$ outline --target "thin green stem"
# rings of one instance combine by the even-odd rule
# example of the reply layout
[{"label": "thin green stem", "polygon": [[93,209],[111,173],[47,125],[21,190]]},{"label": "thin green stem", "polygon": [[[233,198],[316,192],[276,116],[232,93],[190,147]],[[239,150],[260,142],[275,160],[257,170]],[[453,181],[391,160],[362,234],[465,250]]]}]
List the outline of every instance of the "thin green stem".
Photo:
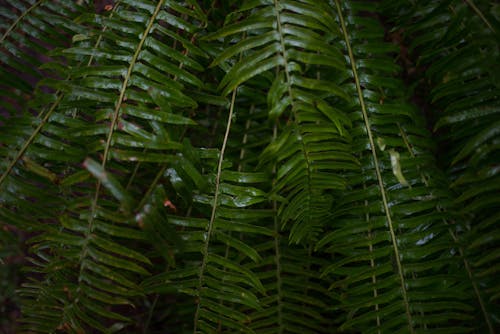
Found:
[{"label": "thin green stem", "polygon": [[[306,205],[311,207],[312,193],[313,192],[312,185],[312,179],[311,164],[307,149],[303,139],[302,138],[304,137],[298,124],[298,121],[296,109],[294,105],[295,103],[295,99],[292,88],[292,79],[289,68],[288,63],[288,59],[286,45],[284,38],[285,34],[282,27],[280,12],[279,0],[274,0],[274,8],[276,15],[277,28],[280,39],[281,50],[284,61],[284,69],[286,77],[286,81],[288,93],[290,97],[292,106],[292,113],[294,121],[293,125],[296,131],[300,136],[299,143],[300,141],[301,148],[306,166],[307,174],[307,188],[308,194],[307,198],[308,200]],[[312,209],[306,210],[309,215],[309,221],[311,221]]]},{"label": "thin green stem", "polygon": [[472,0],[464,0],[473,10],[488,27],[495,35],[496,33],[496,31],[488,20],[481,11],[474,3]]},{"label": "thin green stem", "polygon": [[[378,315],[379,309],[379,305],[378,303],[374,305],[375,312],[377,313],[376,319],[377,327],[377,334],[381,334],[380,328],[381,322],[379,314]],[[372,239],[373,237],[371,227],[369,227],[368,232],[369,247],[369,251],[371,255],[373,254],[373,246]],[[377,277],[374,273],[372,276],[372,283],[374,287],[373,290],[373,296],[375,300],[378,296],[378,291],[375,286],[377,283]],[[370,258],[370,266],[374,271],[375,267],[375,261],[372,255]],[[368,209],[365,214],[365,220],[368,225],[370,221],[370,215]],[[366,209],[368,206],[368,201],[364,200],[364,205]],[[363,183],[363,189],[366,190],[366,185],[367,184]]]},{"label": "thin green stem", "polygon": [[136,49],[129,66],[121,88],[119,97],[116,103],[115,109],[114,111],[109,133],[106,141],[105,148],[102,161],[102,167],[104,168],[108,159],[112,139],[115,127],[120,115],[120,111],[131,76],[133,70],[143,46],[149,34],[165,0],[158,1],[158,3],[153,14],[150,19],[146,28],[142,35],[142,37]]},{"label": "thin green stem", "polygon": [[[276,278],[277,300],[277,306],[278,312],[277,316],[278,320],[278,334],[282,334],[284,330],[283,317],[283,306],[282,285],[281,270],[282,272],[281,263],[280,236],[280,229],[277,211],[277,203],[275,199],[272,201],[273,206],[274,228],[275,237],[274,235],[275,258],[276,268]],[[273,129],[273,142],[277,137],[277,125],[275,122]],[[273,167],[273,174],[276,175],[276,164]],[[276,176],[273,179],[273,188],[276,181]]]},{"label": "thin green stem", "polygon": [[394,252],[396,260],[399,278],[400,280],[402,297],[404,302],[409,328],[411,333],[415,333],[406,288],[405,279],[399,253],[394,226],[388,203],[387,197],[378,160],[376,149],[370,123],[367,112],[362,89],[360,84],[360,80],[357,71],[356,64],[343,16],[339,0],[335,0],[339,18],[347,49],[354,77],[356,88],[361,109],[370,145],[373,160],[375,168],[382,200],[385,213],[389,228]]},{"label": "thin green stem", "polygon": [[35,138],[41,131],[56,108],[59,103],[62,99],[64,95],[63,94],[59,94],[56,100],[40,122],[40,123],[28,139],[23,145],[14,158],[8,166],[6,170],[0,177],[0,186],[4,182],[7,176],[9,175],[13,168],[22,157],[30,145],[31,145]]},{"label": "thin green stem", "polygon": [[21,14],[11,25],[2,36],[0,39],[0,44],[2,44],[9,34],[14,30],[21,20],[25,17],[32,11],[41,4],[44,0],[38,0],[38,1]]},{"label": "thin green stem", "polygon": [[200,310],[201,308],[201,299],[200,295],[203,285],[203,281],[208,259],[208,252],[211,236],[215,228],[215,219],[218,206],[220,187],[220,181],[225,151],[232,123],[237,87],[233,90],[227,124],[225,133],[219,157],[216,177],[215,182],[215,190],[210,220],[207,227],[205,241],[202,253],[203,259],[200,267],[199,276],[198,289],[197,287],[199,301],[198,302],[194,318],[194,328],[193,333],[196,334]]},{"label": "thin green stem", "polygon": [[159,294],[156,294],[154,298],[153,302],[150,308],[149,307],[148,317],[143,327],[143,334],[147,334],[148,332],[150,323],[153,316],[154,310],[156,306],[157,302],[159,298]]}]

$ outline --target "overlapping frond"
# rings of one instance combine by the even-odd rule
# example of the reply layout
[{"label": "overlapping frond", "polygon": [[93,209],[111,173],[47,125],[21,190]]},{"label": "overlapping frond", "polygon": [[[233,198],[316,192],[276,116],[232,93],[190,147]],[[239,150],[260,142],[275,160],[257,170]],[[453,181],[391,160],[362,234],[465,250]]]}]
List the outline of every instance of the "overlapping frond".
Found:
[{"label": "overlapping frond", "polygon": [[[498,317],[499,286],[494,279],[498,269],[498,217],[498,64],[499,5],[470,1],[407,1],[273,0],[224,1],[116,0],[96,12],[96,1],[25,0],[10,2],[0,10],[0,98],[0,220],[2,224],[0,242],[11,235],[10,225],[25,231],[30,254],[20,294],[23,301],[22,331],[33,333],[270,333],[452,333],[494,331]],[[436,129],[437,147],[419,110],[407,102],[416,91],[407,88],[398,77],[422,79],[414,100],[422,100],[420,89],[431,88],[425,110]],[[392,15],[397,16],[398,32],[389,33]],[[408,53],[401,36],[412,37]],[[384,41],[392,37],[402,44],[398,47]],[[411,64],[414,53],[420,55],[418,65]],[[404,76],[395,60],[406,66]]]},{"label": "overlapping frond", "polygon": [[324,280],[319,277],[318,273],[321,267],[327,265],[328,261],[317,256],[311,252],[311,248],[300,246],[290,246],[286,234],[280,233],[279,224],[279,218],[275,216],[275,233],[273,238],[264,243],[258,244],[256,248],[262,256],[263,260],[253,266],[263,284],[267,295],[260,300],[262,308],[249,314],[249,326],[257,333],[330,333],[336,325],[331,317],[332,313],[328,313],[333,309],[332,305],[333,299]]},{"label": "overlapping frond", "polygon": [[[327,294],[325,285],[314,273],[320,267],[311,253],[310,242],[316,239],[329,214],[333,198],[331,192],[345,187],[344,180],[337,175],[338,171],[357,168],[355,159],[350,155],[349,119],[334,107],[335,102],[348,96],[337,87],[347,75],[338,69],[344,56],[329,44],[332,20],[327,12],[314,10],[318,4],[306,1],[266,1],[247,3],[231,15],[234,21],[229,20],[223,28],[208,36],[207,40],[220,40],[224,48],[215,56],[212,66],[219,65],[226,73],[219,86],[224,95],[237,87],[245,97],[237,105],[251,104],[256,116],[251,118],[251,123],[260,118],[264,110],[269,120],[267,128],[274,133],[271,145],[251,136],[246,144],[263,150],[254,169],[275,173],[275,179],[270,194],[274,207],[265,226],[274,232],[269,241],[255,240],[264,260],[252,266],[262,279],[267,296],[261,298],[261,310],[245,311],[250,314],[248,327],[259,333],[317,333],[331,331],[325,314],[328,304],[324,298]],[[304,243],[297,249],[285,245],[288,243]]]},{"label": "overlapping frond", "polygon": [[485,324],[485,330],[493,333],[499,314],[498,302],[499,294],[497,281],[499,262],[497,241],[499,236],[497,227],[499,200],[497,194],[500,190],[498,169],[499,157],[498,145],[499,135],[499,92],[498,77],[500,56],[498,35],[500,24],[497,5],[471,1],[422,1],[413,7],[395,8],[402,13],[397,22],[411,40],[410,50],[418,55],[418,66],[427,68],[423,75],[431,91],[429,102],[435,111],[435,127],[442,149],[439,155],[441,164],[447,167],[452,189],[455,194],[455,204],[462,216],[456,218],[460,228],[454,231],[464,257],[464,269],[470,277],[478,307],[478,321]]},{"label": "overlapping frond", "polygon": [[[399,88],[402,84],[392,77],[399,69],[386,57],[395,47],[383,41],[384,31],[377,20],[363,13],[377,13],[376,5],[352,1],[346,7],[335,1],[335,8],[344,37],[346,50],[357,101],[350,116],[353,122],[353,149],[362,164],[360,170],[347,175],[350,188],[336,204],[330,225],[331,230],[317,245],[335,255],[322,274],[332,277],[331,288],[337,291],[346,315],[341,328],[370,333],[398,332],[413,333],[423,330],[449,332],[460,332],[469,330],[460,321],[468,318],[467,291],[459,278],[446,274],[456,261],[451,253],[453,243],[440,208],[447,205],[447,192],[439,190],[443,184],[432,155],[433,146],[423,122],[416,109],[406,103],[404,93]],[[434,296],[433,301],[425,296]]]},{"label": "overlapping frond", "polygon": [[[170,215],[164,223],[176,228],[179,238],[180,246],[177,250],[175,267],[148,279],[143,284],[145,291],[149,293],[167,293],[180,296],[192,296],[192,314],[195,332],[206,333],[231,331],[253,332],[247,327],[248,317],[243,311],[261,309],[257,296],[264,294],[265,290],[256,273],[251,270],[252,263],[260,262],[261,258],[254,245],[246,241],[270,236],[274,233],[262,223],[270,214],[269,210],[258,209],[254,207],[266,200],[265,193],[254,186],[268,179],[261,173],[245,173],[222,168],[217,171],[210,170],[206,176],[210,184],[206,192],[195,194],[193,199],[196,209],[188,216]],[[218,152],[214,150],[209,160],[218,156]],[[239,235],[247,236],[242,239]]]},{"label": "overlapping frond", "polygon": [[[55,48],[68,46],[72,34],[77,33],[77,26],[71,21],[85,9],[83,0],[79,6],[74,0],[60,3],[48,0],[23,0],[21,1],[11,1],[2,4],[0,11],[0,44],[1,48],[0,57],[1,64],[0,69],[0,107],[2,111],[0,115],[0,125],[6,121],[4,112],[11,116],[18,115],[20,111],[26,107],[26,102],[31,100],[35,84],[45,75],[50,75],[50,71],[41,70],[40,65],[47,61],[47,52]],[[33,110],[38,116],[37,110]]]},{"label": "overlapping frond", "polygon": [[[38,332],[51,332],[57,329],[75,332],[93,328],[103,332],[120,330],[131,320],[124,314],[119,314],[110,309],[117,305],[133,306],[132,298],[141,294],[138,285],[142,277],[149,274],[150,260],[132,248],[143,248],[148,237],[134,218],[133,212],[142,209],[144,202],[137,199],[137,195],[147,197],[158,180],[144,165],[165,164],[181,172],[189,173],[194,182],[202,182],[188,169],[194,167],[179,153],[187,151],[182,143],[183,128],[196,123],[181,114],[197,106],[196,102],[183,92],[187,87],[199,87],[203,84],[191,71],[201,70],[202,66],[193,58],[204,54],[191,43],[194,35],[204,18],[197,6],[177,3],[121,1],[110,11],[100,15],[90,12],[80,15],[76,21],[82,29],[73,35],[73,47],[53,50],[52,55],[64,57],[65,61],[45,65],[57,74],[57,78],[44,80],[40,85],[57,94],[47,94],[47,89],[40,90],[32,108],[47,108],[38,126],[22,139],[21,149],[14,150],[13,169],[9,169],[1,176],[9,188],[12,183],[10,175],[13,171],[38,168],[39,174],[60,185],[56,191],[59,202],[52,207],[44,225],[38,228],[40,235],[31,240],[35,263],[43,277],[27,285],[24,294],[27,300],[25,327]],[[50,204],[49,198],[33,194],[29,200]],[[17,195],[30,196],[22,189],[16,189]],[[43,166],[36,165],[40,160],[45,162]],[[44,219],[39,213],[32,216]],[[39,182],[34,188],[43,187]]]},{"label": "overlapping frond", "polygon": [[[350,138],[346,129],[350,127],[350,120],[333,106],[335,102],[349,97],[338,87],[347,74],[341,66],[343,56],[338,49],[328,44],[334,23],[333,19],[324,8],[324,3],[304,1],[265,1],[261,2],[249,2],[233,15],[238,21],[227,25],[209,38],[233,38],[234,42],[218,55],[213,64],[231,64],[219,86],[224,94],[245,82],[251,82],[257,75],[263,75],[268,80],[267,97],[270,119],[278,124],[278,134],[273,142],[265,149],[260,158],[262,164],[278,163],[277,178],[273,193],[284,198],[280,211],[281,226],[291,225],[290,241],[296,243],[317,238],[332,203],[331,190],[344,189],[345,183],[336,171],[355,167],[355,161],[350,153]],[[235,54],[243,54],[242,59],[235,59]],[[243,32],[245,37],[239,38]]]},{"label": "overlapping frond", "polygon": [[[33,216],[43,220],[51,215],[47,207],[61,205],[61,200],[52,187],[57,180],[57,176],[35,161],[32,156],[21,156],[15,153],[25,149],[23,141],[31,136],[32,131],[43,119],[45,110],[32,108],[31,103],[35,90],[35,86],[44,75],[53,75],[39,67],[48,60],[47,53],[52,49],[69,45],[68,36],[78,31],[78,26],[70,21],[82,12],[85,8],[72,2],[65,3],[58,6],[51,1],[19,1],[4,3],[0,11],[0,155],[0,215],[3,224],[11,224],[22,229],[31,229],[36,227],[36,223],[31,221]],[[41,203],[32,200],[43,192],[47,203]],[[12,170],[17,162],[25,168]],[[39,137],[40,142],[45,140]]]}]

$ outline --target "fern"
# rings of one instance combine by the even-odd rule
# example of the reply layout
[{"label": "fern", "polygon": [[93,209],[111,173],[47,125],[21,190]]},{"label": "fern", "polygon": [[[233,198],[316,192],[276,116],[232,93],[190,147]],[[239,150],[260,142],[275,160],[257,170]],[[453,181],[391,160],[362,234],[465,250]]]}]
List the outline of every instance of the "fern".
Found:
[{"label": "fern", "polygon": [[[285,227],[292,220],[291,242],[299,242],[305,239],[314,240],[321,229],[322,221],[327,215],[332,199],[328,192],[333,189],[341,189],[345,187],[344,181],[335,174],[337,169],[352,168],[355,163],[349,152],[349,137],[345,129],[349,124],[349,120],[325,100],[347,98],[334,82],[318,78],[322,70],[335,74],[342,55],[322,40],[321,35],[329,32],[328,28],[334,21],[324,11],[314,10],[314,3],[276,2],[269,1],[262,3],[250,3],[244,7],[248,17],[242,20],[239,13],[233,13],[240,21],[227,26],[210,36],[211,40],[236,34],[245,31],[247,37],[229,47],[216,58],[214,64],[229,60],[231,56],[239,52],[245,55],[230,68],[220,84],[224,93],[266,71],[275,71],[275,75],[267,79],[272,82],[268,89],[269,118],[275,120],[288,116],[289,122],[279,127],[279,132],[273,142],[265,149],[260,158],[262,163],[272,164],[277,158],[277,182],[273,192],[285,199],[280,209],[281,226]],[[328,56],[315,54],[328,49]]]},{"label": "fern", "polygon": [[[74,46],[64,50],[56,50],[54,54],[68,57],[67,64],[56,65],[67,73],[64,87],[59,80],[45,82],[50,87],[56,89],[58,98],[52,102],[43,120],[15,157],[11,166],[23,156],[32,156],[35,161],[47,154],[55,161],[59,160],[57,151],[64,151],[65,169],[50,172],[63,174],[61,198],[69,198],[67,203],[57,205],[63,210],[51,216],[61,225],[43,228],[44,233],[32,240],[35,244],[33,251],[44,260],[39,264],[47,274],[45,280],[29,285],[26,296],[37,300],[32,311],[33,319],[26,318],[27,326],[34,330],[51,331],[58,329],[84,330],[88,326],[103,331],[115,331],[123,327],[128,318],[106,309],[106,305],[133,305],[129,298],[141,294],[138,284],[140,275],[149,275],[144,266],[150,264],[149,259],[122,245],[124,238],[136,243],[146,239],[131,215],[141,203],[133,201],[133,192],[141,189],[134,186],[134,177],[141,173],[124,173],[129,167],[126,161],[161,162],[180,160],[168,150],[181,150],[183,145],[169,139],[165,127],[169,124],[194,124],[190,120],[171,113],[171,105],[162,94],[177,96],[174,107],[193,107],[197,103],[180,92],[183,86],[176,81],[185,78],[191,84],[201,84],[195,77],[182,69],[186,55],[160,43],[153,43],[156,50],[146,47],[153,40],[173,34],[162,24],[170,15],[162,2],[135,8],[134,3],[120,2],[108,16],[85,14],[78,18],[79,23],[88,26],[86,34],[73,37]],[[155,64],[155,52],[166,52],[178,65],[172,65],[166,61]],[[119,321],[107,329],[105,321],[96,320],[96,316]],[[194,32],[195,26],[185,24],[180,20],[173,24]],[[161,109],[164,113],[157,117],[150,112],[151,104]],[[100,154],[101,164],[87,157],[84,162],[82,156]],[[110,49],[118,44],[124,47],[116,54],[112,54]],[[110,175],[108,170],[122,171],[119,178]],[[47,312],[41,312],[47,303],[55,303]],[[128,179],[132,193],[121,185]],[[80,162],[91,174],[80,171],[78,166]],[[90,174],[97,179],[95,184],[89,183]],[[110,60],[120,59],[122,63],[108,64]],[[150,77],[143,76],[138,68],[148,72]],[[32,143],[40,144],[29,148],[25,155],[25,148]],[[71,66],[72,62],[79,65],[86,61],[86,66]],[[187,66],[196,66],[196,61],[190,61]],[[40,102],[47,98],[41,91]],[[152,63],[163,70],[151,68]],[[107,163],[112,155],[116,161]],[[64,245],[65,252],[56,251]],[[92,127],[88,126],[90,120],[96,124]],[[187,12],[197,17],[198,12]],[[9,168],[3,176],[9,175]],[[41,291],[35,296],[33,291]]]},{"label": "fern", "polygon": [[[338,280],[331,285],[338,289],[345,289],[340,300],[348,312],[342,328],[354,328],[363,332],[389,332],[404,328],[411,333],[424,329],[447,327],[450,319],[466,319],[470,308],[459,297],[454,301],[450,294],[442,293],[446,289],[462,289],[457,278],[440,276],[439,272],[455,261],[448,255],[453,243],[442,221],[443,215],[437,208],[446,203],[446,197],[436,189],[440,186],[432,179],[440,176],[433,166],[433,159],[427,152],[431,147],[422,123],[414,109],[404,103],[404,95],[394,90],[399,84],[390,77],[398,68],[387,63],[381,55],[391,51],[392,46],[381,41],[383,32],[375,20],[360,15],[364,9],[376,14],[377,8],[366,4],[352,3],[348,11],[335,2],[354,79],[355,92],[358,102],[352,114],[354,138],[353,148],[361,161],[362,169],[350,177],[351,191],[338,202],[332,224],[333,231],[326,235],[318,246],[326,246],[338,259],[326,268],[323,275],[331,275]],[[427,294],[436,297],[431,302],[421,297]],[[452,331],[467,330],[465,326],[460,329],[455,327]],[[358,292],[349,298],[351,290]],[[366,235],[363,239],[355,236],[360,234]]]},{"label": "fern", "polygon": [[[498,232],[494,225],[498,220],[498,87],[497,72],[499,17],[497,4],[469,1],[353,1],[272,0],[224,1],[118,0],[98,11],[98,1],[24,0],[10,3],[0,10],[0,81],[2,100],[0,112],[0,239],[5,250],[28,247],[24,275],[14,300],[21,300],[20,331],[32,333],[286,333],[360,332],[365,333],[493,333],[498,325]],[[12,271],[10,251],[3,251],[0,264]],[[12,238],[15,230],[22,231],[21,238]]]},{"label": "fern", "polygon": [[[441,3],[425,2],[403,16],[399,24],[411,34],[423,36],[414,40],[410,47],[415,50],[419,50],[419,66],[429,66],[426,75],[431,91],[431,104],[437,111],[435,129],[438,134],[438,139],[448,150],[442,153],[441,163],[445,166],[452,181],[450,186],[456,195],[455,204],[460,215],[455,219],[461,224],[452,232],[459,245],[467,278],[471,283],[478,309],[477,320],[485,325],[483,330],[493,333],[498,312],[496,301],[498,293],[495,283],[487,278],[494,272],[498,262],[497,249],[493,244],[497,234],[493,225],[499,218],[493,213],[498,204],[496,196],[492,195],[498,188],[498,174],[495,167],[497,160],[495,156],[498,124],[498,86],[495,71],[499,51],[496,39],[498,28],[498,15],[495,15],[495,6],[468,1],[464,3],[453,1]],[[434,31],[433,43],[424,42],[430,38],[428,31]],[[493,255],[484,257],[485,251]]]}]

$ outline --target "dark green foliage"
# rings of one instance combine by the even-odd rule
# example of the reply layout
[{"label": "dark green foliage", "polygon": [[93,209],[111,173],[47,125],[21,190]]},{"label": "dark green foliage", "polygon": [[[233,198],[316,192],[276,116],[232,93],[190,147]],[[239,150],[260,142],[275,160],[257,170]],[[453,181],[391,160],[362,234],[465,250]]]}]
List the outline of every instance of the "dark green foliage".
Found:
[{"label": "dark green foliage", "polygon": [[[494,333],[499,324],[498,243],[499,174],[499,5],[469,1],[394,1],[284,0],[222,1],[118,0],[104,7],[87,1],[23,0],[2,7],[0,85],[2,89],[0,145],[0,208],[2,259],[2,302],[21,303],[20,329],[27,333],[372,333]],[[23,238],[28,249],[20,289],[14,293],[18,275],[13,256],[20,253]]]}]

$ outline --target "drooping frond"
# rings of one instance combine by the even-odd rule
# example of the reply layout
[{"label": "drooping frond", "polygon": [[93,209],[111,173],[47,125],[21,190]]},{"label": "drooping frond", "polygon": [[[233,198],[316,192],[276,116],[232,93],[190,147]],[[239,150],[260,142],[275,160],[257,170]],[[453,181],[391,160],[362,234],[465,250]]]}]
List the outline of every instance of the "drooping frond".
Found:
[{"label": "drooping frond", "polygon": [[[38,0],[40,1],[19,1],[3,3],[0,12],[0,157],[0,220],[5,224],[13,225],[23,230],[36,229],[37,222],[32,221],[34,216],[42,221],[52,215],[49,208],[59,206],[62,202],[53,186],[58,182],[58,176],[30,157],[18,153],[27,149],[25,142],[33,133],[33,126],[38,127],[44,120],[47,109],[38,109],[33,106],[32,98],[36,91],[35,86],[45,75],[54,76],[49,70],[42,69],[41,65],[49,59],[48,54],[52,49],[69,45],[71,34],[80,30],[71,20],[80,14],[85,8],[77,5],[73,1],[58,5],[51,1]],[[43,203],[32,200],[38,196],[42,196],[47,200]],[[2,230],[7,230],[7,226],[3,225]],[[14,168],[16,164],[24,168]],[[45,141],[42,137],[38,141]]]},{"label": "drooping frond", "polygon": [[249,314],[249,327],[258,333],[331,333],[336,324],[332,323],[331,315],[328,311],[334,308],[332,304],[333,299],[324,280],[319,277],[318,273],[321,267],[327,266],[328,261],[312,253],[310,248],[299,246],[290,247],[286,235],[280,233],[279,224],[279,218],[275,217],[275,231],[274,238],[255,247],[264,259],[255,265],[255,269],[266,291],[266,296],[261,299],[262,309]]},{"label": "drooping frond", "polygon": [[[43,81],[42,85],[57,93],[54,99],[44,90],[40,90],[34,107],[49,106],[39,126],[23,139],[23,146],[15,152],[16,169],[21,159],[34,169],[38,161],[52,161],[39,168],[46,168],[45,174],[58,176],[60,203],[53,208],[38,236],[32,240],[35,264],[40,267],[42,278],[26,285],[24,292],[27,301],[25,327],[38,332],[52,332],[56,330],[78,331],[93,328],[103,332],[120,330],[130,322],[130,318],[110,310],[118,305],[133,306],[133,297],[141,294],[138,283],[148,272],[149,259],[132,249],[145,244],[147,238],[132,214],[145,204],[135,196],[148,196],[156,181],[154,173],[144,171],[144,165],[166,164],[183,171],[192,165],[177,152],[184,151],[181,128],[195,123],[181,113],[196,106],[196,102],[183,93],[186,87],[201,87],[201,81],[189,72],[203,69],[193,56],[204,56],[191,42],[198,27],[202,24],[203,16],[198,7],[160,1],[155,3],[122,1],[101,16],[91,12],[82,15],[76,20],[86,31],[73,36],[72,48],[54,50],[53,55],[65,57],[66,62],[47,65],[58,72],[58,78]],[[9,183],[11,169],[2,175]],[[185,32],[186,38],[178,33],[178,28]],[[30,200],[43,201],[35,195]],[[137,183],[138,175],[145,181]]]},{"label": "drooping frond", "polygon": [[[468,331],[467,326],[458,325],[460,320],[468,319],[467,293],[459,278],[446,274],[445,267],[452,268],[456,261],[450,253],[453,243],[440,208],[447,203],[446,192],[439,191],[443,184],[430,151],[433,147],[422,120],[415,109],[406,103],[404,92],[398,89],[402,84],[392,77],[399,69],[385,56],[394,49],[392,45],[383,42],[384,30],[376,19],[363,15],[364,11],[377,12],[375,5],[352,1],[348,6],[342,6],[338,0],[334,5],[343,35],[354,87],[353,94],[358,98],[350,115],[353,122],[353,149],[362,164],[360,170],[347,176],[350,188],[336,204],[330,225],[331,231],[317,244],[334,255],[332,262],[322,273],[332,278],[331,288],[338,291],[339,299],[346,312],[342,329],[351,329],[366,333],[404,332],[413,333],[421,330],[457,332]],[[463,291],[453,297],[449,291]],[[434,300],[429,300],[425,295],[434,295]]]},{"label": "drooping frond", "polygon": [[500,312],[498,305],[500,293],[497,282],[499,261],[497,241],[500,235],[495,225],[500,221],[498,215],[500,183],[498,170],[499,156],[499,88],[498,80],[500,53],[498,38],[500,23],[497,4],[471,1],[421,1],[413,7],[394,8],[402,14],[396,22],[411,40],[410,50],[418,55],[418,66],[427,68],[423,75],[431,91],[428,101],[436,112],[434,129],[443,148],[439,153],[440,163],[447,168],[452,190],[455,194],[455,205],[461,215],[455,219],[460,227],[453,232],[459,243],[464,262],[463,268],[470,280],[477,305],[477,321],[484,324],[484,331],[494,332]]},{"label": "drooping frond", "polygon": [[[261,260],[260,255],[248,241],[271,236],[273,232],[262,223],[270,214],[268,210],[262,210],[257,207],[266,200],[265,193],[256,186],[268,180],[268,174],[249,172],[243,167],[245,155],[240,145],[245,145],[254,138],[248,131],[250,125],[245,127],[243,138],[231,128],[237,112],[243,118],[252,112],[252,107],[248,110],[234,109],[238,94],[234,90],[228,109],[224,108],[219,111],[226,119],[220,122],[220,127],[225,130],[219,148],[210,150],[202,149],[197,153],[205,151],[201,160],[204,172],[203,179],[208,181],[208,187],[198,187],[192,194],[192,209],[187,216],[169,216],[167,222],[175,226],[179,234],[182,252],[176,259],[175,268],[170,268],[161,273],[146,280],[143,284],[146,293],[170,294],[182,299],[190,295],[192,302],[190,312],[193,332],[198,333],[231,332],[235,331],[253,333],[248,326],[247,312],[261,308],[258,296],[264,294],[265,290],[257,275],[250,270],[252,264]],[[232,166],[227,157],[229,151],[239,147],[239,165]],[[239,145],[231,143],[237,138],[243,142]],[[219,145],[217,140],[213,145]],[[210,126],[217,127],[218,123]]]},{"label": "drooping frond", "polygon": [[[3,3],[0,12],[0,59],[1,63],[0,70],[0,110],[7,113],[12,117],[18,115],[20,111],[26,107],[26,102],[31,100],[35,84],[46,75],[50,76],[50,72],[39,68],[47,60],[47,55],[49,51],[55,48],[68,46],[72,35],[78,32],[78,27],[71,21],[83,11],[84,7],[77,5],[75,1],[66,1],[61,3],[48,0],[21,0]],[[0,114],[0,124],[6,121],[4,114]],[[39,116],[39,110],[31,110]]]},{"label": "drooping frond", "polygon": [[[251,269],[253,263],[261,261],[261,257],[252,244],[246,243],[247,239],[269,237],[274,233],[259,222],[269,216],[269,212],[265,210],[258,210],[255,206],[266,200],[264,192],[254,186],[267,179],[264,174],[246,173],[231,170],[223,166],[223,155],[225,148],[219,152],[214,150],[207,157],[211,169],[206,176],[210,184],[206,192],[194,193],[193,204],[197,207],[190,216],[170,215],[164,223],[174,225],[179,237],[181,254],[175,255],[175,268],[171,268],[146,280],[143,284],[146,293],[170,294],[176,296],[192,296],[191,313],[194,320],[194,333],[213,333],[219,331],[239,331],[252,333],[251,329],[247,327],[248,319],[245,312],[261,308],[257,295],[263,295],[265,291],[257,275]],[[216,157],[219,165],[214,172],[212,161]],[[238,238],[241,233],[247,235],[245,239]]]},{"label": "drooping frond", "polygon": [[22,310],[18,330],[31,333],[269,333],[493,333],[498,325],[498,230],[498,70],[499,5],[483,1],[231,0],[216,1],[172,0],[21,0],[0,3],[0,272],[11,274],[21,257],[13,257],[14,244],[28,255],[23,259],[26,272],[8,286],[0,274],[2,296],[0,310],[19,303]]},{"label": "drooping frond", "polygon": [[[333,19],[324,8],[324,4],[310,1],[266,1],[262,2],[249,2],[233,15],[238,21],[227,25],[211,36],[211,40],[231,37],[235,42],[230,44],[215,60],[213,64],[231,64],[220,85],[224,94],[239,85],[254,80],[260,74],[268,80],[268,88],[260,87],[266,92],[269,109],[269,118],[278,124],[278,134],[273,142],[265,149],[260,158],[262,164],[278,163],[277,180],[273,192],[284,199],[280,208],[280,225],[284,228],[291,225],[290,242],[296,243],[317,238],[332,203],[331,190],[343,189],[345,184],[336,171],[355,167],[355,161],[350,153],[350,138],[346,129],[350,127],[350,120],[334,107],[335,103],[348,97],[338,86],[347,75],[340,65],[343,57],[338,49],[328,44],[334,23]],[[234,56],[240,53],[244,55],[239,61]],[[244,32],[244,38],[239,37]]]}]

